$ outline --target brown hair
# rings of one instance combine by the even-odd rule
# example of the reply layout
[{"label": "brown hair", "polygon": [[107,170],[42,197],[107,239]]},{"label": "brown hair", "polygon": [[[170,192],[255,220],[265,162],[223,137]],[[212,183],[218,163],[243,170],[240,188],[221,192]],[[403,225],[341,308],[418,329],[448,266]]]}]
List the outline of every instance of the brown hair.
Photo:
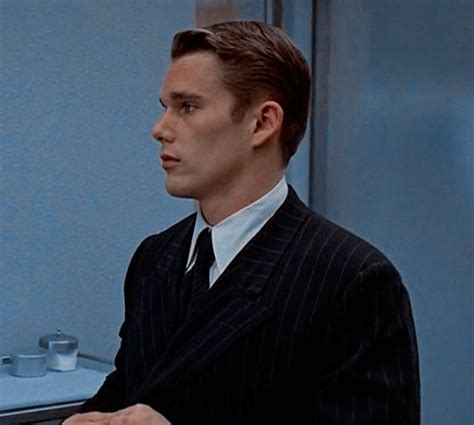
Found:
[{"label": "brown hair", "polygon": [[223,82],[236,98],[236,105],[232,115],[237,122],[242,118],[248,108],[259,101],[272,100],[280,104],[284,112],[284,116],[280,140],[283,150],[283,158],[286,164],[296,151],[305,131],[308,115],[311,80],[309,67],[304,57],[283,31],[278,28],[260,22],[250,21],[231,21],[213,24],[202,29],[193,29],[180,32],[175,35],[171,51],[172,60],[188,54],[200,51],[208,51],[216,54],[223,64],[224,73]]}]

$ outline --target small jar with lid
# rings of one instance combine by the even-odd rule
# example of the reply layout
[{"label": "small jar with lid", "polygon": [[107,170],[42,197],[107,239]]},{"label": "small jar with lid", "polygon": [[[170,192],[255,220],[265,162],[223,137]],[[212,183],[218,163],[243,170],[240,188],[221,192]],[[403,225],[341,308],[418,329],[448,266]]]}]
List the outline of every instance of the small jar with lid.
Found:
[{"label": "small jar with lid", "polygon": [[40,377],[46,375],[47,371],[47,355],[44,351],[37,348],[27,349],[15,352],[8,356],[7,356],[2,359],[5,363],[10,363],[10,375],[17,377],[23,377],[27,378]]},{"label": "small jar with lid", "polygon": [[77,366],[78,346],[78,339],[75,337],[70,335],[62,334],[61,329],[58,328],[56,334],[50,334],[40,337],[39,342],[40,348],[48,352],[47,359],[48,369],[62,372],[75,370]]}]

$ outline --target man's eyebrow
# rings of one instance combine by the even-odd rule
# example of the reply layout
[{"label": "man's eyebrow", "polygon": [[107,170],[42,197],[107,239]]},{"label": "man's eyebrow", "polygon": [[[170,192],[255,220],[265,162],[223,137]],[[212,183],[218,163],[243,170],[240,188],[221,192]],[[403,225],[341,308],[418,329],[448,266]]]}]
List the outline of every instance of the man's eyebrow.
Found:
[{"label": "man's eyebrow", "polygon": [[184,92],[171,92],[169,95],[170,98],[174,100],[180,100],[184,99],[189,100],[200,100],[204,97],[200,95],[195,93],[182,91]]},{"label": "man's eyebrow", "polygon": [[[190,92],[186,92],[182,91],[184,92],[170,92],[169,97],[173,100],[178,100],[197,101],[202,100],[205,98],[204,97],[198,94]],[[166,108],[166,106],[162,97],[160,97],[159,100],[160,104],[165,108]]]}]

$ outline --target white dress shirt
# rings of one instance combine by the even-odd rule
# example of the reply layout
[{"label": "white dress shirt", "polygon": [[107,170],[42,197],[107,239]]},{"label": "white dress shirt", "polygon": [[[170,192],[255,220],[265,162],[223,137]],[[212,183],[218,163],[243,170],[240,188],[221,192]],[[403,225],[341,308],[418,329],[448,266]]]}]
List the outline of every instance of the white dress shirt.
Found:
[{"label": "white dress shirt", "polygon": [[194,264],[196,256],[195,249],[196,242],[199,234],[204,228],[209,227],[212,231],[212,243],[215,256],[215,260],[210,269],[210,286],[212,286],[234,258],[241,250],[257,233],[274,214],[283,203],[287,196],[288,192],[288,187],[284,176],[280,181],[273,189],[257,200],[223,220],[214,226],[210,226],[205,220],[199,208],[197,210],[197,216],[192,237],[186,271],[190,270]]}]

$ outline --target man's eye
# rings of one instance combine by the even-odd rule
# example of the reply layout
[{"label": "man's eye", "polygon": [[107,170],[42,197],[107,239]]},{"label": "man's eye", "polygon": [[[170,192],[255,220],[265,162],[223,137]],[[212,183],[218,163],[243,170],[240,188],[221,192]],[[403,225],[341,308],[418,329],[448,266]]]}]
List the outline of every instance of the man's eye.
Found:
[{"label": "man's eye", "polygon": [[194,105],[188,102],[184,102],[181,104],[181,108],[183,112],[188,113],[192,113],[196,109]]}]

